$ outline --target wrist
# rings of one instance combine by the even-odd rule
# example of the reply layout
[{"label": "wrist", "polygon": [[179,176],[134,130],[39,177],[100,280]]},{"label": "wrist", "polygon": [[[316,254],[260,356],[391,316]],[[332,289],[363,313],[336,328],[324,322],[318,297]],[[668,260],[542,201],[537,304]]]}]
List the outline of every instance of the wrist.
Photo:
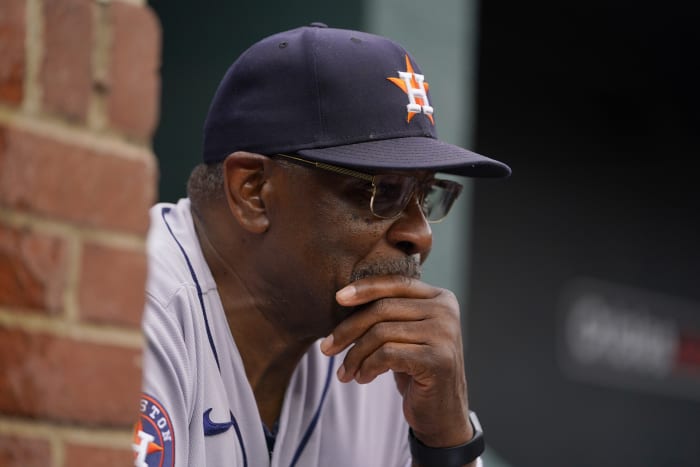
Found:
[{"label": "wrist", "polygon": [[411,428],[413,436],[425,445],[434,448],[446,448],[460,445],[468,442],[473,438],[475,433],[471,422],[469,419],[469,411],[466,411],[463,420],[460,416],[458,420],[454,420],[450,416],[449,427],[439,426],[439,432],[436,426],[432,431],[429,427]]},{"label": "wrist", "polygon": [[482,429],[478,419],[475,413],[470,411],[469,418],[473,434],[470,440],[462,444],[450,447],[431,447],[415,437],[412,429],[409,429],[409,445],[414,462],[424,467],[460,467],[475,461],[483,452],[485,448],[484,438]]}]

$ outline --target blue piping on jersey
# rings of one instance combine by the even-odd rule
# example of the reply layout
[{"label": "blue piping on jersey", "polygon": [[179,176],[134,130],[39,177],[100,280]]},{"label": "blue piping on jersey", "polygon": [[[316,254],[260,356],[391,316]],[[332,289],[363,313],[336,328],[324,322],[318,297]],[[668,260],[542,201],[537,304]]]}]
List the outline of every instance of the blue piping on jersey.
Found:
[{"label": "blue piping on jersey", "polygon": [[247,467],[247,457],[245,448],[240,429],[238,424],[235,418],[232,413],[230,413],[231,417],[231,422],[233,426],[237,436],[239,444],[241,448],[244,463],[244,467]]},{"label": "blue piping on jersey", "polygon": [[221,371],[218,356],[208,322],[205,305],[203,299],[203,294],[198,280],[189,258],[183,247],[173,232],[165,216],[167,214],[171,211],[171,207],[162,207],[162,218],[168,230],[178,246],[184,257],[196,287],[199,301],[204,319],[205,327],[210,345],[219,371]]},{"label": "blue piping on jersey", "polygon": [[319,419],[321,410],[329,389],[331,378],[333,372],[335,356],[331,356],[329,360],[329,364],[324,387],[319,404],[313,417],[293,457],[290,467],[294,467],[299,459],[311,436],[316,426]]}]

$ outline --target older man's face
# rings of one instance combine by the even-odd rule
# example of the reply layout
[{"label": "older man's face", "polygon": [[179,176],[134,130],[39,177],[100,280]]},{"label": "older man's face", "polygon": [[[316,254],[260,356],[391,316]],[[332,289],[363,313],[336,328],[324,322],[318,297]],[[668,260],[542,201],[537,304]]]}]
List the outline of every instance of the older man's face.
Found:
[{"label": "older man's face", "polygon": [[271,180],[272,187],[267,208],[270,219],[265,248],[258,264],[270,298],[285,315],[279,317],[293,334],[306,337],[323,337],[352,310],[340,307],[335,300],[335,292],[355,280],[369,276],[397,274],[417,278],[420,273],[420,265],[428,255],[432,244],[432,231],[414,197],[399,217],[390,220],[377,218],[370,212],[368,183],[354,178],[276,161]]}]

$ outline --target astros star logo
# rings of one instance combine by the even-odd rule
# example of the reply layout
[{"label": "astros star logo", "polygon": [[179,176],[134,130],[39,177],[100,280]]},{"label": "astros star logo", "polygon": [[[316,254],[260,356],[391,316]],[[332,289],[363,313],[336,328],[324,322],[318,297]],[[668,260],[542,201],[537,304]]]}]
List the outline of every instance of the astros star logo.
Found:
[{"label": "astros star logo", "polygon": [[407,54],[405,57],[406,65],[406,71],[398,71],[399,78],[393,77],[386,78],[401,89],[407,94],[409,101],[407,108],[408,115],[406,121],[409,122],[417,113],[424,113],[434,126],[433,109],[430,105],[427,94],[429,87],[428,83],[424,81],[424,75],[415,73]]},{"label": "astros star logo", "polygon": [[175,463],[174,434],[169,416],[161,404],[154,398],[143,393],[140,403],[140,410],[139,419],[134,428],[132,447],[134,454],[134,467],[173,467]]},{"label": "astros star logo", "polygon": [[155,452],[163,451],[163,447],[155,443],[155,437],[143,430],[143,425],[141,421],[139,421],[134,428],[134,437],[132,447],[135,453],[135,466],[147,466],[146,460],[147,456]]}]

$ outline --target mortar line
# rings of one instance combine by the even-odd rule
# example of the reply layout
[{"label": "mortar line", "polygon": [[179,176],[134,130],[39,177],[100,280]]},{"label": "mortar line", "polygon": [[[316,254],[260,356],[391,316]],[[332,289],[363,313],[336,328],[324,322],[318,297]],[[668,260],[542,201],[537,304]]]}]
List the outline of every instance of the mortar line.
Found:
[{"label": "mortar line", "polygon": [[87,444],[113,448],[126,447],[130,445],[131,428],[93,427],[83,427],[52,422],[25,419],[16,417],[8,417],[0,415],[0,434],[11,435],[19,435],[23,437],[38,439],[44,439],[48,441],[70,442],[78,444]]},{"label": "mortar line", "polygon": [[143,335],[139,328],[128,328],[115,325],[104,325],[89,323],[79,321],[73,322],[62,317],[49,316],[38,313],[34,310],[25,310],[0,307],[0,327],[19,329],[33,333],[41,333],[59,337],[69,338],[77,341],[96,344],[106,344],[138,350],[143,348]]},{"label": "mortar line", "polygon": [[0,123],[47,136],[63,142],[91,148],[98,153],[102,152],[115,156],[155,163],[155,159],[150,142],[146,143],[137,143],[125,139],[115,132],[105,130],[98,133],[91,129],[81,125],[72,124],[47,114],[30,115],[27,109],[24,114],[18,114],[5,106],[0,106]]},{"label": "mortar line", "polygon": [[88,227],[76,226],[63,221],[48,219],[32,214],[15,211],[4,207],[0,207],[0,218],[3,224],[18,228],[32,228],[48,234],[69,238],[76,238],[81,241],[99,244],[136,252],[145,252],[146,239],[138,234],[117,232],[111,230]]},{"label": "mortar line", "polygon": [[41,109],[42,91],[39,81],[39,77],[43,55],[43,28],[44,24],[43,9],[43,0],[27,0],[25,22],[26,20],[25,50],[26,66],[23,87],[24,85],[22,108],[23,112],[29,115],[35,115],[39,113]]}]

